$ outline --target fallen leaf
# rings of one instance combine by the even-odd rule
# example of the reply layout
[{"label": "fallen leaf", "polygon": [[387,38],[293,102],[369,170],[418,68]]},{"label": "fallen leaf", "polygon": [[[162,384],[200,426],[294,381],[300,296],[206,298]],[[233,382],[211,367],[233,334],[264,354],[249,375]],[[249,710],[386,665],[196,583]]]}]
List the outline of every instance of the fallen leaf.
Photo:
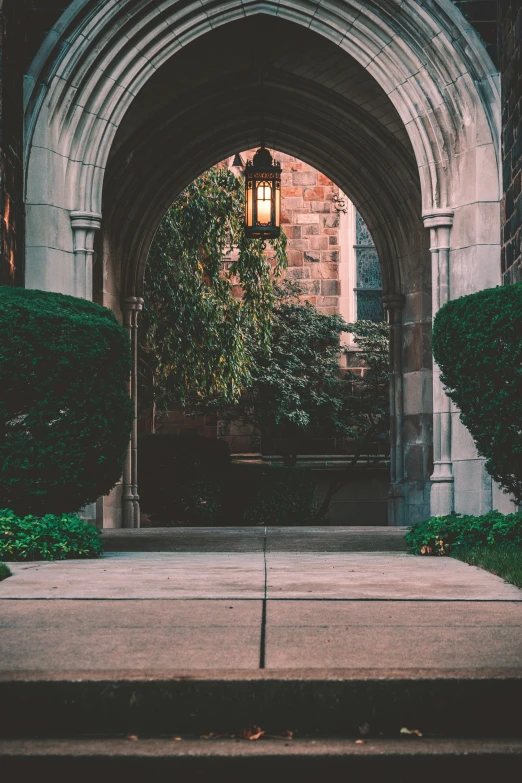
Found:
[{"label": "fallen leaf", "polygon": [[356,741],[355,739],[355,744],[357,744],[361,745],[366,744],[367,740],[361,739],[357,739]]},{"label": "fallen leaf", "polygon": [[261,738],[265,733],[261,728],[256,726],[252,726],[252,727],[244,730],[243,735],[244,738],[250,740],[257,740]]},{"label": "fallen leaf", "polygon": [[417,729],[410,730],[410,729],[404,727],[400,729],[400,733],[404,735],[414,735],[420,737],[424,736],[423,735],[421,731]]},{"label": "fallen leaf", "polygon": [[173,740],[180,741],[181,741],[181,737],[175,736],[174,735]]},{"label": "fallen leaf", "polygon": [[127,735],[126,739],[127,738],[129,740],[134,741],[138,740],[138,736],[136,735]]}]

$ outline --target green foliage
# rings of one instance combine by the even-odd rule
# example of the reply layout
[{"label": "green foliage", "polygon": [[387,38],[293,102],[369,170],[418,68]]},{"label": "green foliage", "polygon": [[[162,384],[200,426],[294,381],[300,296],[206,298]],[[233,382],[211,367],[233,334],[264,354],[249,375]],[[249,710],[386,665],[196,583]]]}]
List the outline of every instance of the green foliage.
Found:
[{"label": "green foliage", "polygon": [[250,497],[243,512],[243,520],[245,525],[289,526],[301,526],[313,523],[316,507],[316,481],[310,469],[278,466],[266,468],[261,472],[257,472]]},{"label": "green foliage", "polygon": [[522,589],[522,548],[516,548],[512,546],[495,545],[485,547],[459,548],[452,553],[456,558],[474,566],[478,566],[499,576],[508,582]]},{"label": "green foliage", "polygon": [[[254,425],[265,435],[276,434],[294,443],[288,448],[295,451],[299,434],[312,427],[319,427],[332,434],[345,434],[356,439],[363,438],[371,431],[376,434],[389,429],[388,412],[388,325],[362,321],[347,325],[339,315],[324,315],[312,304],[299,302],[300,286],[286,281],[276,287],[276,305],[274,309],[270,351],[266,352],[261,346],[253,346],[254,363],[250,383],[236,405],[224,411],[221,407],[220,415]],[[342,332],[352,332],[361,351],[361,358],[367,368],[363,377],[349,371],[343,376],[338,365],[341,354],[340,337]]]},{"label": "green foliage", "polygon": [[522,502],[522,283],[486,290],[448,302],[435,316],[433,334],[433,348],[434,356],[442,371],[442,379],[450,397],[460,409],[462,421],[471,433],[480,455],[486,458],[486,468],[495,480],[507,491],[512,492],[518,502]]},{"label": "green foliage", "polygon": [[161,435],[144,435],[139,438],[138,455],[138,483],[140,490],[140,503],[142,511],[148,514],[153,525],[209,525],[218,524],[222,512],[225,487],[225,474],[231,460],[225,442],[201,437],[183,437]]},{"label": "green foliage", "polygon": [[349,423],[348,434],[356,440],[381,439],[388,436],[389,426],[389,330],[387,322],[374,322],[360,320],[346,326],[346,331],[352,334],[354,342],[359,350],[359,359],[365,368],[362,376],[349,372],[346,378],[349,382],[349,386],[346,404],[346,415]]},{"label": "green foliage", "polygon": [[74,511],[110,491],[120,477],[129,439],[132,411],[127,389],[127,382],[130,369],[130,354],[127,336],[110,310],[82,299],[48,292],[0,287],[0,504],[24,515]]},{"label": "green foliage", "polygon": [[33,516],[19,517],[10,510],[4,508],[0,513],[0,560],[14,561],[57,560],[76,558],[95,558],[103,553],[99,529],[82,521],[75,515],[46,515],[40,518]]},{"label": "green foliage", "polygon": [[11,573],[9,569],[5,564],[5,563],[0,562],[0,581],[4,580],[5,579],[11,575]]},{"label": "green foliage", "polygon": [[438,555],[452,554],[457,551],[479,546],[496,546],[500,545],[517,548],[522,547],[522,513],[504,515],[497,511],[492,511],[485,515],[476,517],[472,516],[455,514],[433,517],[410,528],[406,534],[406,538],[410,551],[415,554]]},{"label": "green foliage", "polygon": [[[249,346],[252,338],[266,349],[269,341],[273,293],[272,278],[286,266],[286,236],[273,242],[274,257],[268,263],[261,240],[247,240],[244,230],[244,183],[224,166],[216,166],[203,174],[188,187],[171,207],[160,225],[150,252],[145,277],[144,308],[140,324],[139,362],[141,407],[167,409],[174,399],[187,405],[218,396],[230,403],[237,399],[243,386],[248,383],[253,360]],[[230,256],[230,262],[224,265],[223,259]]]}]

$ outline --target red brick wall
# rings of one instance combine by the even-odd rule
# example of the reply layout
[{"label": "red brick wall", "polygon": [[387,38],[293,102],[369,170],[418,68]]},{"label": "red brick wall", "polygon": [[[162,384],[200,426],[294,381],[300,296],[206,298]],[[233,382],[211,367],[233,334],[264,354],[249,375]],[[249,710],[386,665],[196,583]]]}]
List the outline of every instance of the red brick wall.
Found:
[{"label": "red brick wall", "polygon": [[340,292],[338,263],[340,255],[339,234],[339,215],[335,207],[334,196],[339,195],[339,188],[323,174],[293,156],[278,153],[274,156],[282,163],[282,227],[288,238],[288,253],[289,265],[286,276],[299,282],[306,294],[304,298],[315,304],[322,313],[338,313],[338,300]]}]

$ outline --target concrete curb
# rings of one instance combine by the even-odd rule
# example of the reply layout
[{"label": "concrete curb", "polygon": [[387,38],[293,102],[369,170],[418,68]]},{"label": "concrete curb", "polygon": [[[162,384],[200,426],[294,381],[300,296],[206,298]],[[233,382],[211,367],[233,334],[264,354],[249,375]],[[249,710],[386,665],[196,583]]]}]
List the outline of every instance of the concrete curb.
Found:
[{"label": "concrete curb", "polygon": [[290,730],[301,736],[328,737],[358,735],[362,725],[369,736],[399,737],[401,728],[419,729],[423,734],[451,737],[522,737],[522,670],[449,671],[398,670],[373,672],[333,670],[241,672],[228,671],[160,673],[58,673],[54,675],[27,673],[0,676],[0,737],[46,737],[142,735],[152,737],[177,734],[237,733],[254,724],[274,734]]}]

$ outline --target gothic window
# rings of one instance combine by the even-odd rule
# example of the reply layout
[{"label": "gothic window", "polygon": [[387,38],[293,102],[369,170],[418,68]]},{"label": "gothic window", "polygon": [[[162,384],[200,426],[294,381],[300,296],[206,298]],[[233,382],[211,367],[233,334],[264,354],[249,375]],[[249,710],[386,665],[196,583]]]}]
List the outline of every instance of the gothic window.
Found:
[{"label": "gothic window", "polygon": [[356,300],[357,320],[370,320],[376,322],[385,320],[382,299],[382,281],[379,260],[370,232],[360,214],[356,211],[356,242],[354,247],[356,258],[356,285],[355,290]]}]

